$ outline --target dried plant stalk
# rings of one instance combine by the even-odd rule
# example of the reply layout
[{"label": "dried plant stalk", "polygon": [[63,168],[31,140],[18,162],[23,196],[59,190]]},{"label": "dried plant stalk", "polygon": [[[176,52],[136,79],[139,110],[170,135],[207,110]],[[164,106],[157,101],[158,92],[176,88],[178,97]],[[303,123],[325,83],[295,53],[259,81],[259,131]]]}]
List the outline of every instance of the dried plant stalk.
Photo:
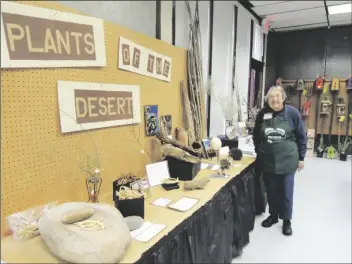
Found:
[{"label": "dried plant stalk", "polygon": [[125,200],[136,199],[140,198],[145,197],[145,194],[138,192],[140,191],[134,190],[133,190],[125,186],[122,186],[119,191],[116,191],[116,195],[118,196],[120,200]]},{"label": "dried plant stalk", "polygon": [[192,121],[194,124],[194,131],[196,140],[198,140],[205,137],[206,133],[205,117],[204,96],[203,78],[202,71],[201,47],[201,43],[199,23],[199,16],[198,1],[196,1],[195,14],[193,19],[192,14],[190,7],[189,1],[186,1],[186,5],[189,16],[190,22],[190,26],[189,41],[190,39],[187,62],[188,76],[188,91],[192,114]]},{"label": "dried plant stalk", "polygon": [[189,135],[189,142],[193,142],[192,139],[195,139],[194,132],[194,125],[192,115],[191,104],[189,98],[187,89],[184,85],[184,82],[181,82],[181,91],[182,99],[183,119],[183,125]]},{"label": "dried plant stalk", "polygon": [[160,140],[162,144],[170,144],[189,153],[189,154],[197,157],[198,156],[198,152],[191,147],[187,146],[186,146],[175,140],[173,140],[169,138],[160,132],[159,131],[156,135],[156,137]]},{"label": "dried plant stalk", "polygon": [[171,157],[191,163],[196,163],[200,162],[200,158],[198,158],[194,156],[192,156],[185,151],[179,148],[175,147],[170,144],[167,144],[163,146],[162,151],[164,157]]}]

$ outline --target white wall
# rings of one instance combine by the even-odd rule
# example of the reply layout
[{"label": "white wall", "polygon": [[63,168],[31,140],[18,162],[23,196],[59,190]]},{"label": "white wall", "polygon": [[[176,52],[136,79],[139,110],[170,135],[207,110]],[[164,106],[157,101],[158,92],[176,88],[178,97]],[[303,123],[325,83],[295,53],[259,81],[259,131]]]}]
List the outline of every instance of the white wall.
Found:
[{"label": "white wall", "polygon": [[[238,20],[237,33],[236,56],[236,73],[235,80],[237,80],[236,84],[238,87],[241,101],[246,100],[244,101],[248,102],[249,76],[250,64],[250,49],[251,17],[249,12],[242,6],[238,4]],[[241,104],[242,112],[242,117],[246,120],[248,113],[246,104]]]},{"label": "white wall", "polygon": [[225,117],[221,105],[231,95],[232,79],[234,40],[234,13],[235,7],[233,2],[227,1],[215,1],[214,4],[213,31],[212,62],[212,76],[211,76],[213,95],[211,100],[210,123],[210,129],[209,134],[210,136],[223,135],[225,131]]},{"label": "white wall", "polygon": [[147,35],[151,37],[156,37],[156,1],[58,1],[62,4],[95,17],[101,18],[107,21],[129,28],[133,30]]},{"label": "white wall", "polygon": [[173,2],[171,1],[162,1],[161,4],[161,12],[160,38],[161,40],[166,42],[170,44],[172,44],[172,20]]}]

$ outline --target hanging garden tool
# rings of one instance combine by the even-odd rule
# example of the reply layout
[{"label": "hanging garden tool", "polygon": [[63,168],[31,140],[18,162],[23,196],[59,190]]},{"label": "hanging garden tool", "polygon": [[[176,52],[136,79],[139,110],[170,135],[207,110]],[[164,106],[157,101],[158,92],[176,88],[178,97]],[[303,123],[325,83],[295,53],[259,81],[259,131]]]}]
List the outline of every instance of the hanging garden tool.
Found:
[{"label": "hanging garden tool", "polygon": [[[317,73],[317,78],[314,83],[315,88],[317,95],[315,118],[315,139],[317,135],[317,130],[319,114],[319,105],[321,94],[324,84],[324,80],[326,76],[327,61],[328,53],[330,38],[330,28],[329,26],[326,32],[326,37],[324,53],[324,72],[323,76],[319,76]],[[321,139],[320,141],[321,143],[318,148],[317,153],[320,149],[321,152],[321,146],[323,146],[323,128],[321,131]],[[326,118],[322,118],[322,122],[323,124],[323,120]],[[321,155],[323,154],[322,152]]]},{"label": "hanging garden tool", "polygon": [[332,78],[331,86],[332,98],[332,103],[330,119],[329,130],[328,141],[328,145],[331,146],[331,136],[333,124],[334,116],[335,105],[336,101],[336,97],[339,90],[339,79],[335,78]]},{"label": "hanging garden tool", "polygon": [[321,94],[323,90],[324,82],[324,78],[318,75],[317,74],[317,79],[315,80],[314,85],[315,92],[317,95],[316,103],[315,116],[315,139],[317,135],[318,122],[319,116],[319,112],[320,112],[319,108],[321,104],[320,100]]},{"label": "hanging garden tool", "polygon": [[324,139],[323,141],[324,129],[325,121],[330,113],[331,111],[331,107],[332,103],[328,96],[326,94],[323,99],[320,103],[320,110],[321,124],[320,143],[317,150],[317,157],[323,157],[323,154],[325,150]]},{"label": "hanging garden tool", "polygon": [[303,91],[303,95],[304,95],[306,100],[303,104],[302,110],[301,111],[301,115],[304,120],[304,123],[306,132],[307,132],[308,126],[308,120],[310,112],[311,111],[309,111],[312,104],[311,99],[310,101],[312,94],[312,88],[308,83],[308,87]]},{"label": "hanging garden tool", "polygon": [[298,92],[298,109],[301,109],[301,102],[303,90],[304,91],[306,90],[305,83],[303,79],[299,79],[296,84],[296,89]]}]

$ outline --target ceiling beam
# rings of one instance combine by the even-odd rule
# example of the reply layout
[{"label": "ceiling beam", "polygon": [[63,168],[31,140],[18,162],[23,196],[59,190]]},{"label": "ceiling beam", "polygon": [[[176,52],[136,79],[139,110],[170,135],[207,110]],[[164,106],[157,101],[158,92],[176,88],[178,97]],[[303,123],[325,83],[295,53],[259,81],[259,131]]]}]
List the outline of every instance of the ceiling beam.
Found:
[{"label": "ceiling beam", "polygon": [[249,0],[238,0],[237,2],[241,4],[244,8],[254,16],[259,22],[260,23],[262,22],[262,18],[251,9],[254,7],[253,4],[251,4]]},{"label": "ceiling beam", "polygon": [[[316,23],[302,24],[293,26],[277,27],[272,29],[274,29],[281,30],[279,29],[292,28],[306,26],[312,26],[322,24],[326,24],[326,22],[318,22],[320,23]],[[327,25],[323,25],[321,26],[325,26]]]},{"label": "ceiling beam", "polygon": [[326,0],[324,0],[324,4],[326,13],[327,22],[328,24],[328,28],[330,28],[329,14],[327,5]]}]

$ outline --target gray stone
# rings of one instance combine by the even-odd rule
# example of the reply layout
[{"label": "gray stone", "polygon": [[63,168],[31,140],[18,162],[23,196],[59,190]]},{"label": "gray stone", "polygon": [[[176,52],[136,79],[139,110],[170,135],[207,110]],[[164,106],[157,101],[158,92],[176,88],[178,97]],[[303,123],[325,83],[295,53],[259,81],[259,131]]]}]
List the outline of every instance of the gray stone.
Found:
[{"label": "gray stone", "polygon": [[[116,208],[106,204],[69,203],[66,203],[54,208],[49,211],[41,217],[38,224],[41,237],[52,253],[57,257],[65,261],[73,263],[118,263],[123,257],[132,240],[129,229],[122,215]],[[70,210],[91,206],[94,210],[94,214],[88,219],[93,220],[98,220],[103,217],[103,223],[107,226],[104,230],[94,231],[87,231],[71,224],[65,224],[61,222],[62,214]]]},{"label": "gray stone", "polygon": [[138,229],[142,226],[144,222],[143,218],[142,218],[138,216],[128,216],[130,217],[126,217],[125,219],[130,231],[132,231]]}]

